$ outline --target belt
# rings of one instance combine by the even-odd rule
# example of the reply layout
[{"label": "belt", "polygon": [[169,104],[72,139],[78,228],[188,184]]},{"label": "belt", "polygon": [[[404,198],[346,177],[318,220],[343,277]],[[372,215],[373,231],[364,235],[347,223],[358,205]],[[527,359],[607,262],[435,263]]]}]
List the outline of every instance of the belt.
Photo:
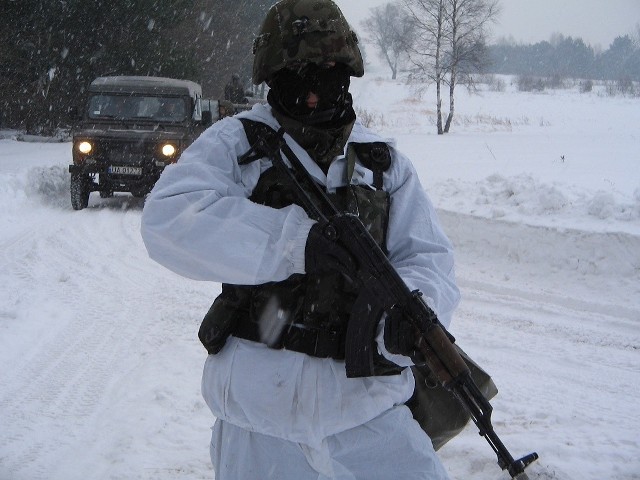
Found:
[{"label": "belt", "polygon": [[[345,331],[310,327],[296,324],[290,324],[285,326],[279,338],[274,344],[268,345],[270,348],[290,350],[320,358],[332,358],[338,360],[345,360]],[[232,335],[239,338],[265,344],[260,337],[258,324],[245,317],[238,321]]]}]

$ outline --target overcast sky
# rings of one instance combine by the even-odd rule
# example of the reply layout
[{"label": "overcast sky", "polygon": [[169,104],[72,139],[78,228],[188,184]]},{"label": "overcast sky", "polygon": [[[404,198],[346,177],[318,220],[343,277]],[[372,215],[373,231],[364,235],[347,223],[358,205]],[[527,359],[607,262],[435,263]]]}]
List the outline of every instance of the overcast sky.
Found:
[{"label": "overcast sky", "polygon": [[[553,33],[559,32],[567,36],[579,37],[592,46],[600,45],[603,49],[607,48],[616,36],[634,33],[636,25],[640,25],[640,0],[500,0],[502,12],[498,18],[498,23],[492,27],[492,35],[493,39],[503,36],[512,36],[517,42],[532,43],[549,39]],[[349,21],[357,30],[361,31],[360,21],[368,16],[370,8],[392,2],[395,0],[335,0]]]}]

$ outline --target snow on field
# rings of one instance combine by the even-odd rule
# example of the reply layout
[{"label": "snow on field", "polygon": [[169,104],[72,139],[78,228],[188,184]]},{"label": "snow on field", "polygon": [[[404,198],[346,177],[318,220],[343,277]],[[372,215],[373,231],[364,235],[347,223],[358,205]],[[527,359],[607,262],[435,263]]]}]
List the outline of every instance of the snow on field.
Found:
[{"label": "snow on field", "polygon": [[[475,96],[459,90],[456,121],[449,136],[435,136],[432,92],[418,98],[406,84],[379,79],[375,74],[352,84],[360,115],[376,129],[396,138],[401,149],[410,154],[456,248],[458,277],[464,296],[451,330],[462,347],[492,374],[501,392],[493,401],[495,429],[515,457],[536,450],[541,457],[529,470],[530,479],[640,480],[640,417],[636,410],[640,376],[640,133],[640,100],[565,89],[536,94],[484,91]],[[125,195],[103,200],[93,193],[88,210],[72,211],[68,197],[69,143],[17,142],[7,133],[0,147],[0,480],[173,479],[213,479],[208,456],[209,428],[214,420],[199,395],[200,375],[205,354],[196,337],[199,322],[221,286],[182,279],[149,260],[138,233],[143,202]],[[439,452],[452,479],[505,480],[488,445],[471,426]]]}]

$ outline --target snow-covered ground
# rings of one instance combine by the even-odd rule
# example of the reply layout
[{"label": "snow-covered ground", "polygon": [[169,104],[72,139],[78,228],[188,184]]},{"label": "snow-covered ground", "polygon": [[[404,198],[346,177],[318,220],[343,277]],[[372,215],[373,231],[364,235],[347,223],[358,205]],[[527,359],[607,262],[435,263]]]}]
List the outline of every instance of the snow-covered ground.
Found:
[{"label": "snow-covered ground", "polygon": [[[493,401],[495,429],[515,457],[537,450],[541,459],[529,468],[529,478],[567,480],[640,479],[640,416],[637,409],[640,386],[640,123],[640,99],[578,93],[577,89],[534,94],[486,91],[476,96],[459,89],[456,122],[449,136],[435,136],[432,93],[417,98],[404,83],[383,80],[374,74],[354,82],[352,90],[361,114],[378,130],[396,138],[401,149],[410,154],[456,248],[458,276],[464,297],[451,329],[459,344],[492,374],[501,392]],[[88,210],[72,211],[68,197],[69,143],[27,143],[4,138],[0,146],[0,480],[213,479],[208,456],[209,428],[214,420],[200,396],[200,373],[206,355],[197,338],[198,323],[221,286],[182,279],[149,260],[138,232],[144,202],[125,195],[106,200],[93,193]],[[453,480],[495,480],[509,478],[496,466],[493,452],[472,425],[439,452]]]}]

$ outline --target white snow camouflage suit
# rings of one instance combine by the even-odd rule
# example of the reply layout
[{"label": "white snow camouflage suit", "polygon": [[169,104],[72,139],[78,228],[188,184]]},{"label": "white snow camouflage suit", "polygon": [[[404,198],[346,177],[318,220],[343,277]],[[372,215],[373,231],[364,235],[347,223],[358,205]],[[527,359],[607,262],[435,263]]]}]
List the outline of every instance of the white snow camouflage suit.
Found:
[{"label": "white snow camouflage suit", "polygon": [[[217,420],[213,429],[211,455],[217,480],[269,478],[284,480],[426,479],[439,480],[448,478],[428,439],[404,404],[413,394],[414,380],[408,367],[400,375],[347,379],[343,362],[279,349],[231,336],[221,352],[206,359],[202,382],[202,394]],[[236,160],[250,149],[241,121],[227,117],[206,130],[182,155],[178,163],[167,168],[146,201],[142,221],[142,235],[150,257],[180,275],[199,280],[244,285],[253,285],[284,280],[294,274],[304,273],[304,252],[307,235],[314,222],[297,204],[277,210],[247,200],[261,175],[272,163],[266,158],[240,167]],[[384,174],[384,187],[392,196],[386,243],[390,261],[410,288],[420,290],[445,327],[449,325],[460,295],[454,277],[452,246],[441,229],[433,208],[410,161],[389,142],[356,122],[348,141],[361,143],[387,141],[392,155],[391,167]],[[336,157],[326,175],[291,137],[285,134],[286,141],[314,178],[330,190],[344,185],[347,176],[345,156]],[[269,106],[258,105],[241,116],[279,128]],[[373,173],[358,162],[351,183],[372,185]],[[408,358],[386,353],[380,332],[377,339],[380,353],[400,365],[410,365]]]}]

